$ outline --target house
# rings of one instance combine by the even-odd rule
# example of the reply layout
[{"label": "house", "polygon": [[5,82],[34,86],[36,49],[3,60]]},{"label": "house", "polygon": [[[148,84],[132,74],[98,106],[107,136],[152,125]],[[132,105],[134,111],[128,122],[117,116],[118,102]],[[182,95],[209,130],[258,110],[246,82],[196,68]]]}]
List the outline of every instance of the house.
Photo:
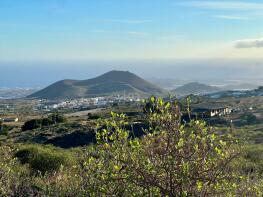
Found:
[{"label": "house", "polygon": [[193,105],[191,107],[191,112],[197,116],[201,116],[203,118],[209,117],[220,116],[226,115],[231,113],[232,110],[227,106],[221,105],[223,104],[213,103],[203,103],[199,104]]}]

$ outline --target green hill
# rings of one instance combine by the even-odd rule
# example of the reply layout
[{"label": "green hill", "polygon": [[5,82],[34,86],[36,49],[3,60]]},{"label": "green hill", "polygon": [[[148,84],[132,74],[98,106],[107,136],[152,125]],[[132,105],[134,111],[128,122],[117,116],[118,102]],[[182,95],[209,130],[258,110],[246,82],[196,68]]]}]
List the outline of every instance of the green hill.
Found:
[{"label": "green hill", "polygon": [[177,95],[182,96],[193,94],[197,95],[210,93],[215,92],[221,91],[220,90],[220,88],[199,83],[195,82],[191,83],[189,83],[182,86],[172,91]]},{"label": "green hill", "polygon": [[44,99],[69,99],[85,97],[89,97],[106,96],[111,95],[117,93],[123,93],[124,90],[127,93],[136,93],[144,95],[159,95],[164,93],[164,90],[158,87],[139,77],[134,74],[127,71],[110,71],[98,77],[92,79],[84,80],[63,80],[55,83],[27,97],[29,98]]}]

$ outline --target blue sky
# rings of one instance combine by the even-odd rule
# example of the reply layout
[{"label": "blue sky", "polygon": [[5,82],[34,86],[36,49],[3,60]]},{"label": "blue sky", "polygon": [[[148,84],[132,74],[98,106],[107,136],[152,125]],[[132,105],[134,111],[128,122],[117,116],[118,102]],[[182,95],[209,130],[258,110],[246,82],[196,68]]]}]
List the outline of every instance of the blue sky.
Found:
[{"label": "blue sky", "polygon": [[0,61],[44,61],[65,60],[118,59],[142,59],[219,58],[261,58],[263,50],[263,1],[256,0],[238,1],[166,0],[0,0]]}]

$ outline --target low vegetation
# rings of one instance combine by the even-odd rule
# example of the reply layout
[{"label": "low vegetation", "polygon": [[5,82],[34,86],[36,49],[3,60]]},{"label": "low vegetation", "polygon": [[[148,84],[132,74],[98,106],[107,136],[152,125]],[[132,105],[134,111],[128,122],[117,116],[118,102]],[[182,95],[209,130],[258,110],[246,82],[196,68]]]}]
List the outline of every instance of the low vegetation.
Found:
[{"label": "low vegetation", "polygon": [[132,196],[181,196],[261,196],[263,191],[262,172],[262,145],[249,145],[237,139],[236,132],[226,129],[229,132],[223,132],[218,128],[213,128],[201,120],[192,120],[182,124],[180,108],[177,103],[165,102],[161,99],[151,98],[144,109],[148,127],[143,130],[144,134],[141,138],[136,138],[135,131],[129,128],[129,118],[123,114],[111,113],[111,118],[97,120],[96,139],[97,143],[86,147],[67,150],[56,148],[50,145],[46,146],[35,144],[12,144],[0,146],[0,154],[1,158],[0,165],[0,196]]},{"label": "low vegetation", "polygon": [[32,130],[40,128],[44,126],[48,126],[59,123],[63,123],[66,122],[66,118],[62,115],[57,113],[53,113],[55,114],[51,114],[48,118],[37,119],[33,119],[26,122],[24,124],[22,127],[22,131]]},{"label": "low vegetation", "polygon": [[14,128],[11,126],[5,125],[0,122],[0,135],[8,135],[8,132]]},{"label": "low vegetation", "polygon": [[19,160],[22,165],[23,165],[27,164],[31,170],[32,172],[44,174],[48,172],[49,173],[51,173],[59,170],[61,166],[67,166],[65,167],[71,166],[74,164],[74,160],[72,155],[68,152],[62,150],[51,146],[50,146],[28,145],[24,145],[16,152],[14,156]]}]

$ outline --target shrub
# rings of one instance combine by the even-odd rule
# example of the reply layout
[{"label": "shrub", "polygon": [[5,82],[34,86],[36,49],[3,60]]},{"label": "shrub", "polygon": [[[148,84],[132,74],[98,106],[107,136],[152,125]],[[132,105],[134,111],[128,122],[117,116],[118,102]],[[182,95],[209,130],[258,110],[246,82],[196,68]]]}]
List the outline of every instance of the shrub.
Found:
[{"label": "shrub", "polygon": [[37,119],[33,119],[31,120],[30,120],[24,123],[24,125],[22,127],[22,131],[33,130],[41,127],[42,125],[42,120]]},{"label": "shrub", "polygon": [[8,132],[14,128],[12,126],[2,125],[0,123],[0,135],[8,135]]},{"label": "shrub", "polygon": [[66,122],[66,118],[62,115],[58,113],[54,113],[52,114],[48,117],[52,122],[53,124],[62,123]]},{"label": "shrub", "polygon": [[30,145],[26,145],[28,146],[23,146],[21,149],[16,152],[15,157],[17,157],[21,163],[22,164],[28,164],[30,167],[34,172],[38,172],[38,171],[42,173],[58,171],[61,166],[68,166],[73,164],[74,162],[73,158],[71,154],[65,151],[50,146]]},{"label": "shrub", "polygon": [[42,121],[42,125],[45,126],[49,126],[53,124],[53,121],[51,119],[47,118],[43,118]]},{"label": "shrub", "polygon": [[4,146],[0,146],[0,158],[1,156],[0,163],[0,196],[6,196],[11,192],[11,188],[12,182],[14,179],[13,166],[14,168],[14,161],[11,156],[12,154],[12,150],[10,147]]},{"label": "shrub", "polygon": [[88,119],[92,120],[96,120],[101,118],[101,116],[94,114],[96,115],[90,114],[88,114]]},{"label": "shrub", "polygon": [[241,120],[241,124],[244,125],[249,125],[257,123],[257,117],[252,113],[247,113],[243,114],[240,118]]},{"label": "shrub", "polygon": [[56,113],[52,114],[47,118],[39,119],[33,119],[26,122],[24,124],[22,127],[22,131],[33,130],[39,128],[41,128],[43,126],[48,126],[59,123],[63,123],[66,122],[66,118],[63,115]]},{"label": "shrub", "polygon": [[236,194],[236,189],[239,179],[236,175],[230,164],[237,154],[234,141],[231,137],[218,135],[214,129],[206,125],[204,121],[193,120],[185,124],[181,124],[181,116],[180,109],[177,104],[167,103],[153,97],[148,103],[146,107],[147,119],[151,128],[145,130],[146,134],[141,140],[137,138],[130,138],[130,133],[126,128],[127,123],[125,115],[121,115],[112,113],[112,118],[99,124],[99,129],[97,133],[97,138],[99,145],[95,147],[94,153],[90,154],[85,165],[85,170],[88,174],[83,173],[84,179],[90,186],[92,192],[107,195],[128,195],[132,193],[136,196],[208,196]]},{"label": "shrub", "polygon": [[241,157],[236,162],[238,170],[243,172],[245,174],[260,173],[258,174],[263,175],[263,148],[261,144],[259,145],[245,145],[243,148]]}]

